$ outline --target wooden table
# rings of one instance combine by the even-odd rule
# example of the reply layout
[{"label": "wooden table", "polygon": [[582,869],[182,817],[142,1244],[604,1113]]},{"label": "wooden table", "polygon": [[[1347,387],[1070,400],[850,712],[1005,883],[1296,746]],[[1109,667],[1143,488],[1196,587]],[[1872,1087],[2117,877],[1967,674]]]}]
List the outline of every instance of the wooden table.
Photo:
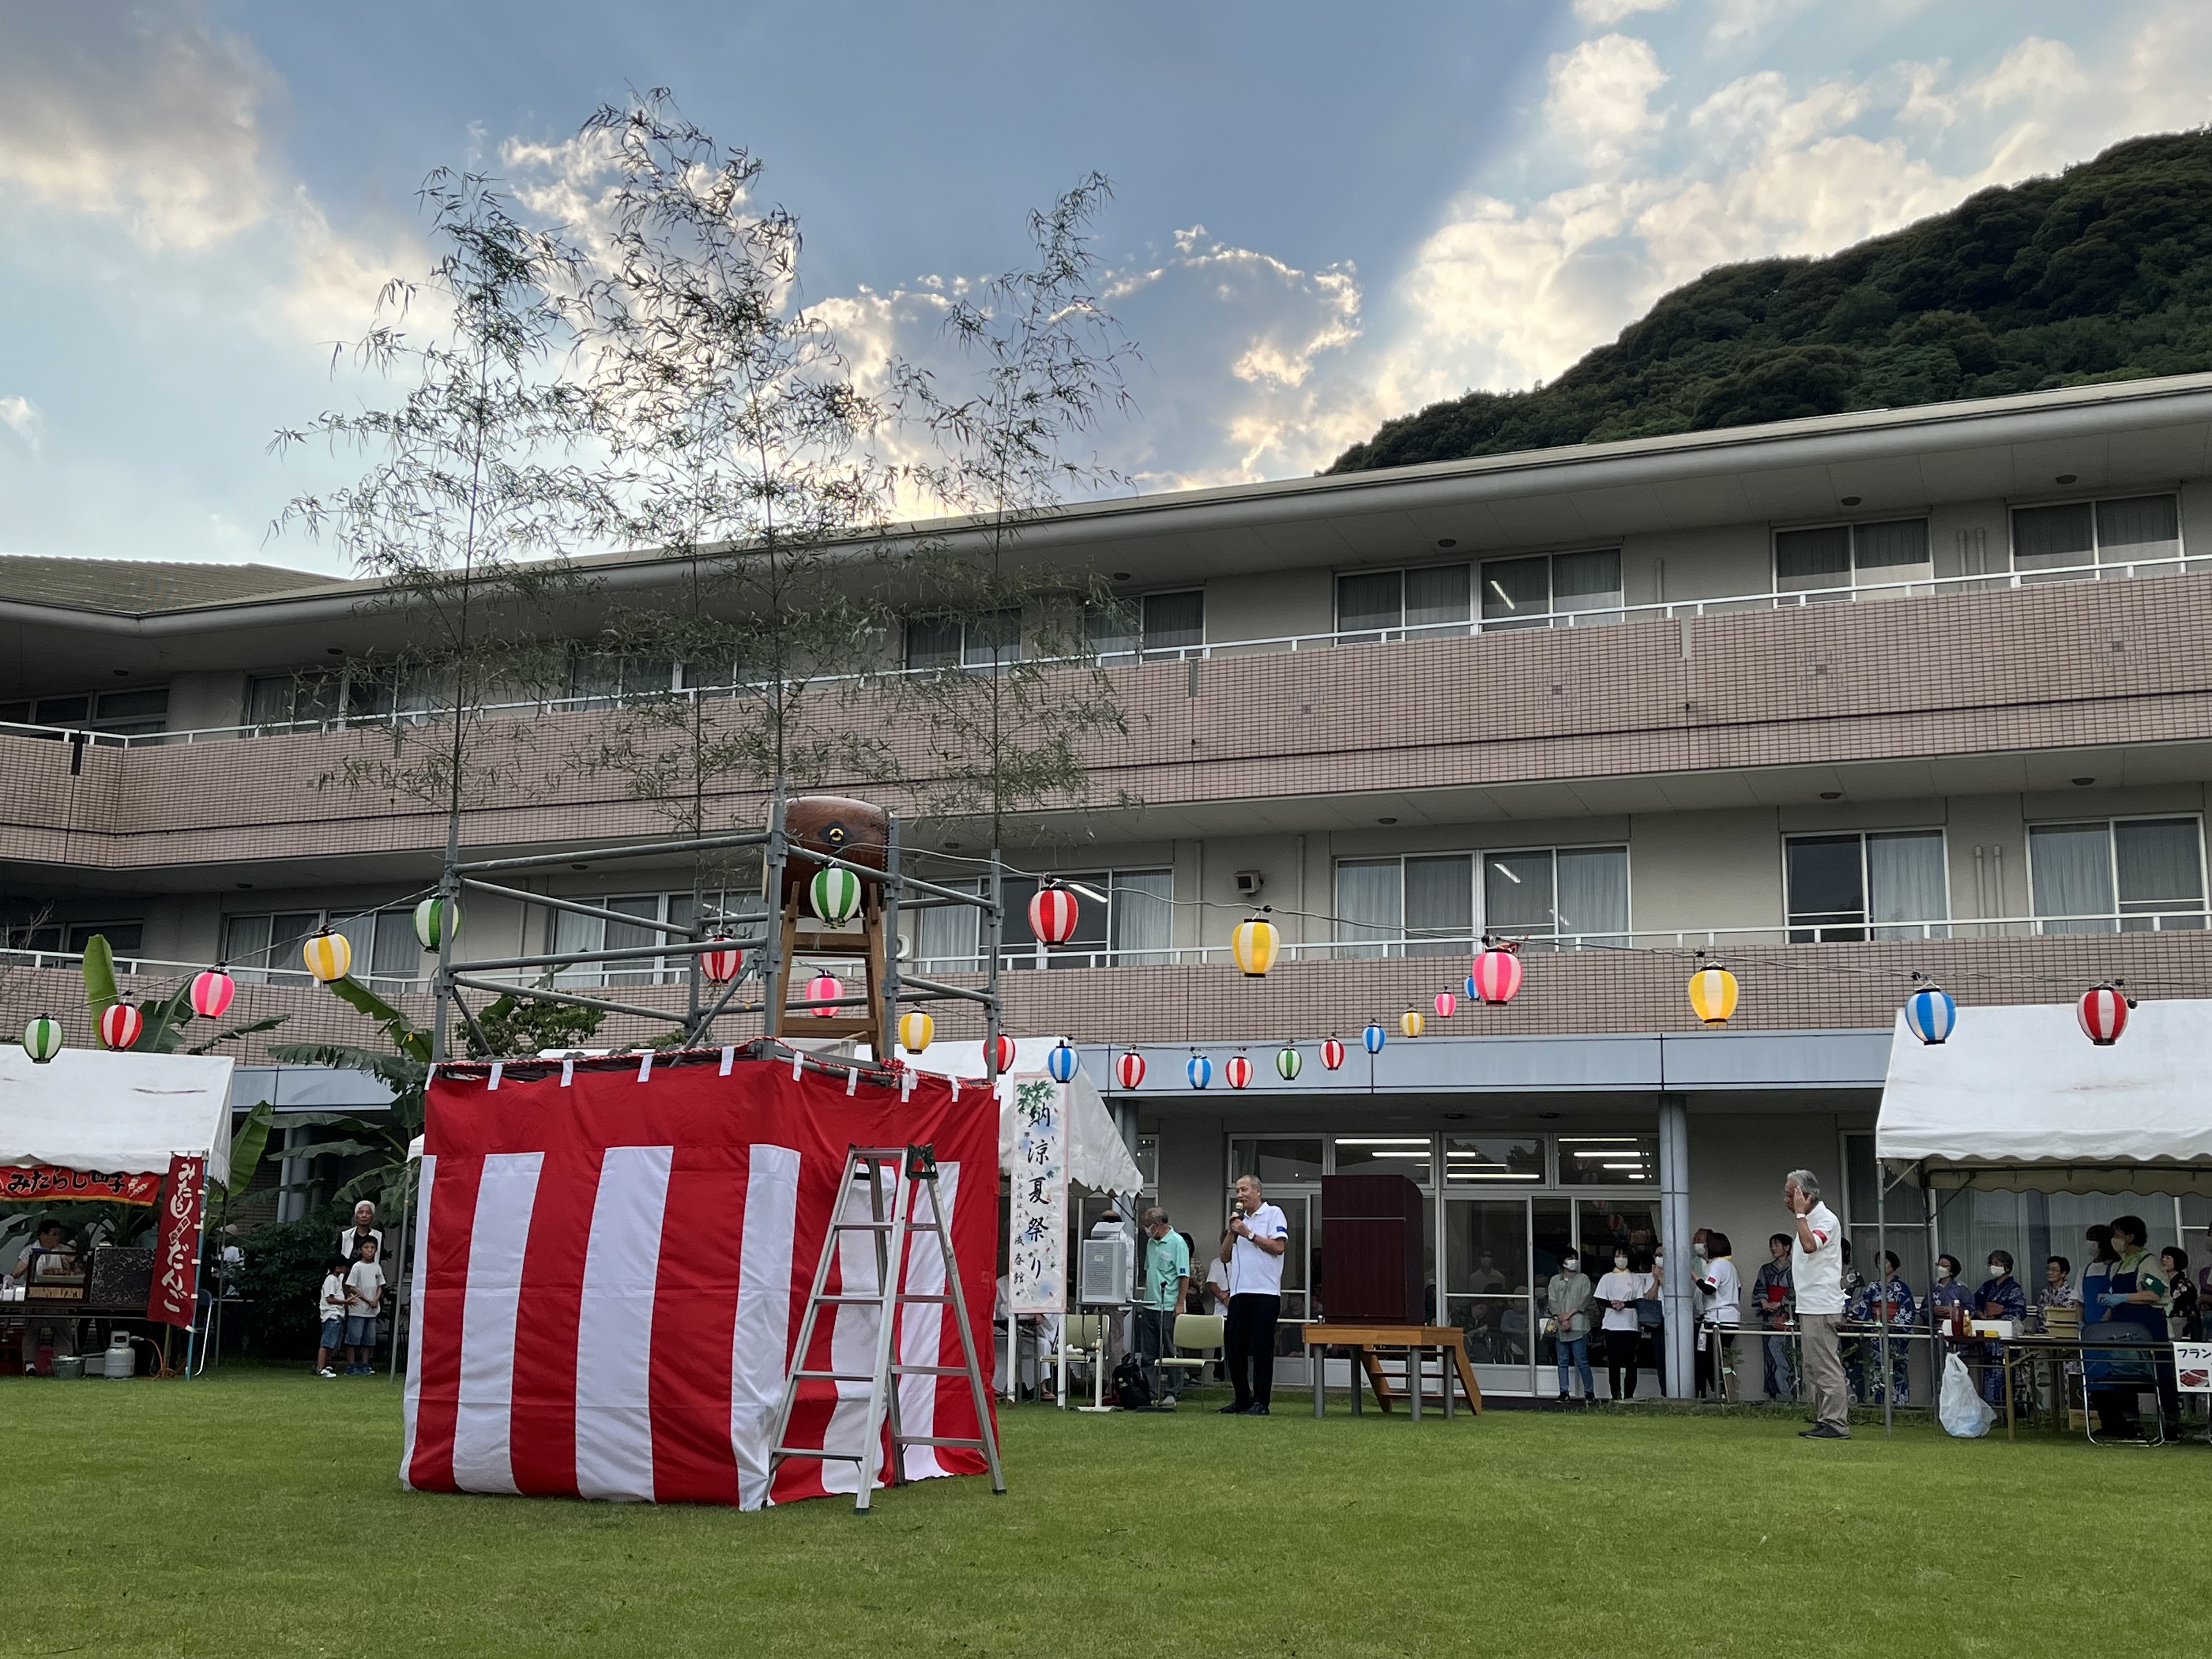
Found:
[{"label": "wooden table", "polygon": [[[1443,1398],[1445,1419],[1453,1416],[1455,1377],[1471,1409],[1479,1416],[1483,1408],[1481,1394],[1465,1353],[1464,1334],[1461,1328],[1358,1322],[1302,1324],[1299,1334],[1312,1365],[1314,1413],[1317,1418],[1323,1414],[1325,1396],[1325,1354],[1329,1347],[1346,1348],[1374,1390],[1379,1406],[1387,1413],[1394,1395],[1376,1358],[1379,1351],[1402,1352],[1407,1356],[1409,1416],[1418,1423],[1422,1414],[1421,1364],[1429,1349],[1437,1350],[1445,1359]],[[1352,1389],[1352,1410],[1357,1415],[1362,1410],[1362,1390],[1356,1375]]]}]

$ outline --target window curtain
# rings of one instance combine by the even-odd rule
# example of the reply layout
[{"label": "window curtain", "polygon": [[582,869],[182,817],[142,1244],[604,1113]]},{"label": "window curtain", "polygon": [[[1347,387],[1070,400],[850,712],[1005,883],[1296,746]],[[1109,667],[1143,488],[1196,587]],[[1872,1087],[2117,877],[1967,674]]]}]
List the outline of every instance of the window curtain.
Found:
[{"label": "window curtain", "polygon": [[[552,912],[551,955],[597,951],[603,947],[605,925],[602,919],[560,911]],[[599,984],[600,971],[595,963],[559,969],[555,977],[556,984],[569,985]]]},{"label": "window curtain", "polygon": [[1850,586],[1851,565],[1851,533],[1848,526],[1838,526],[1815,529],[1778,532],[1774,539],[1777,590],[1780,592],[1796,592]]},{"label": "window curtain", "polygon": [[2028,571],[2089,564],[2094,561],[2092,507],[2086,502],[2057,506],[2016,508],[2012,514],[2014,563],[2016,569]]},{"label": "window curtain", "polygon": [[1552,561],[1553,609],[1559,612],[1617,611],[1622,602],[1620,558],[1617,549],[1598,551],[1554,556]]},{"label": "window curtain", "polygon": [[1398,628],[1403,621],[1401,574],[1392,572],[1340,576],[1337,586],[1338,612],[1337,629],[1340,634]]},{"label": "window curtain", "polygon": [[1403,868],[1399,859],[1340,861],[1337,865],[1338,939],[1351,947],[1339,951],[1340,956],[1370,957],[1395,954],[1391,947],[1401,936],[1403,919]]},{"label": "window curtain", "polygon": [[[2114,860],[2117,870],[2118,908],[2124,915],[2161,915],[2157,927],[2203,927],[2203,887],[2199,830],[2195,818],[2123,822],[2113,825]],[[2154,924],[2148,921],[2121,923],[2124,931],[2148,931]]]},{"label": "window curtain", "polygon": [[1465,952],[1474,934],[1473,860],[1468,855],[1407,858],[1404,863],[1405,920],[1408,956],[1453,956]]},{"label": "window curtain", "polygon": [[1464,633],[1463,625],[1470,620],[1470,569],[1466,564],[1407,571],[1404,577],[1404,620],[1407,629],[1431,629],[1438,633]]},{"label": "window curtain", "polygon": [[[981,964],[980,913],[970,906],[949,904],[945,907],[907,913],[918,923],[913,934],[915,966],[927,977],[937,973],[970,970]],[[971,879],[940,880],[938,884],[962,893],[980,894],[980,882]]]},{"label": "window curtain", "polygon": [[1146,596],[1143,602],[1143,645],[1146,653],[1200,647],[1204,642],[1204,593],[1201,589],[1172,593],[1158,593]]},{"label": "window curtain", "polygon": [[1626,848],[1563,849],[1557,855],[1557,924],[1561,933],[1582,936],[1582,944],[1602,946],[1626,946],[1629,930],[1628,854]]},{"label": "window curtain", "polygon": [[2097,919],[2113,912],[2110,832],[2108,825],[2101,823],[2036,826],[2030,830],[2031,890],[2036,916],[2049,919],[2041,925],[2044,933],[2102,933],[2114,931],[2113,922]]},{"label": "window curtain", "polygon": [[1876,940],[1947,937],[1948,927],[1932,925],[1948,921],[1948,899],[1943,859],[1944,838],[1940,831],[1869,835],[1866,842],[1869,917]]},{"label": "window curtain", "polygon": [[1113,948],[1120,965],[1161,965],[1170,961],[1173,939],[1173,876],[1170,869],[1117,872],[1113,878],[1110,915]]},{"label": "window curtain", "polygon": [[2102,501],[2096,505],[2096,526],[2100,562],[2107,563],[2177,557],[2179,552],[2177,498],[2168,494]]},{"label": "window curtain", "polygon": [[1854,530],[1855,562],[1857,570],[1870,573],[1868,580],[1881,582],[1931,574],[1928,520],[1917,518],[1856,526]]}]

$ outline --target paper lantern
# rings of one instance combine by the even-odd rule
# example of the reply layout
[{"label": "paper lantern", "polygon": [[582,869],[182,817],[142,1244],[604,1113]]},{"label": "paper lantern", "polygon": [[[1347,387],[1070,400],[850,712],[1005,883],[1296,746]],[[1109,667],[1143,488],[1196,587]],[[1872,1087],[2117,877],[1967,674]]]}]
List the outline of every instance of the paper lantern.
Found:
[{"label": "paper lantern", "polygon": [[1441,1018],[1450,1018],[1455,1012],[1456,1000],[1455,994],[1449,992],[1441,992],[1434,997],[1435,1013]]},{"label": "paper lantern", "polygon": [[1363,1043],[1370,1055],[1378,1054],[1384,1046],[1386,1036],[1383,1027],[1377,1024],[1370,1024],[1363,1031]]},{"label": "paper lantern", "polygon": [[1140,1085],[1146,1074],[1146,1067],[1143,1056],[1133,1049],[1123,1053],[1115,1061],[1115,1074],[1118,1086],[1126,1091],[1133,1091]]},{"label": "paper lantern", "polygon": [[1510,1001],[1521,987],[1524,968],[1514,949],[1494,948],[1485,951],[1476,957],[1465,987],[1468,995],[1491,1006],[1502,1006]]},{"label": "paper lantern", "polygon": [[442,943],[458,936],[461,920],[458,905],[451,897],[434,896],[421,902],[413,909],[413,927],[420,945],[426,951],[438,951]]},{"label": "paper lantern", "polygon": [[1015,1065],[1018,1056],[1017,1041],[1010,1036],[1001,1032],[996,1038],[991,1051],[995,1060],[994,1072],[1001,1074],[1010,1072]]},{"label": "paper lantern", "polygon": [[196,1015],[209,1018],[219,1018],[229,1009],[235,994],[235,982],[222,964],[196,975],[191,984],[190,1004]]},{"label": "paper lantern", "polygon": [[808,885],[809,907],[816,917],[832,925],[842,925],[855,915],[860,907],[862,889],[860,877],[853,871],[840,867],[825,867],[817,871]]},{"label": "paper lantern", "polygon": [[1048,946],[1062,945],[1073,937],[1079,922],[1079,903],[1073,891],[1061,887],[1042,887],[1031,897],[1028,908],[1029,922],[1034,938]]},{"label": "paper lantern", "polygon": [[933,1017],[924,1011],[912,1011],[901,1017],[897,1028],[898,1040],[908,1053],[919,1054],[926,1050],[933,1038],[934,1022]]},{"label": "paper lantern", "polygon": [[2077,1019],[2084,1033],[2097,1046],[2112,1046],[2125,1030],[2131,1005],[2119,990],[2111,986],[2100,986],[2085,994],[2077,1006]]},{"label": "paper lantern", "polygon": [[349,940],[343,934],[333,933],[325,928],[307,938],[302,945],[302,957],[307,970],[319,981],[329,983],[345,978],[349,971],[352,949]]},{"label": "paper lantern", "polygon": [[1737,1005],[1739,988],[1735,976],[1724,968],[1715,966],[1700,969],[1688,981],[1687,994],[1693,1011],[1706,1025],[1722,1025],[1730,1018]]},{"label": "paper lantern", "polygon": [[1425,1023],[1424,1016],[1416,1009],[1410,1007],[1401,1015],[1398,1024],[1402,1035],[1409,1039],[1419,1038],[1423,1033]]},{"label": "paper lantern", "polygon": [[808,981],[805,990],[805,999],[811,1006],[809,1012],[813,1017],[831,1018],[841,1012],[840,1009],[825,1005],[842,997],[845,994],[843,983],[834,975],[824,973],[817,975]]},{"label": "paper lantern", "polygon": [[1240,1054],[1230,1057],[1224,1067],[1224,1079],[1233,1089],[1242,1090],[1249,1084],[1252,1075],[1252,1066],[1248,1058]]},{"label": "paper lantern", "polygon": [[1071,1082],[1080,1067],[1079,1057],[1075,1050],[1063,1040],[1047,1056],[1047,1072],[1054,1080],[1064,1084]]},{"label": "paper lantern", "polygon": [[34,1063],[42,1064],[50,1062],[64,1046],[64,1034],[60,1023],[49,1015],[41,1014],[30,1020],[24,1030],[21,1041],[23,1048]]},{"label": "paper lantern", "polygon": [[1243,974],[1248,977],[1264,977],[1273,965],[1279,951],[1279,933],[1273,923],[1262,917],[1255,916],[1239,924],[1231,936],[1231,952]]},{"label": "paper lantern", "polygon": [[111,1050],[126,1050],[134,1047],[144,1030],[144,1018],[139,1008],[118,1000],[103,1011],[99,1024],[100,1036],[104,1046]]},{"label": "paper lantern", "polygon": [[1210,1059],[1201,1054],[1194,1054],[1186,1064],[1186,1076],[1188,1085],[1194,1090],[1205,1090],[1212,1080],[1212,1067]]},{"label": "paper lantern", "polygon": [[713,983],[725,983],[736,977],[741,970],[743,954],[735,941],[718,933],[711,938],[706,943],[719,947],[702,951],[699,957],[702,974]]},{"label": "paper lantern", "polygon": [[1340,1040],[1332,1037],[1323,1042],[1321,1047],[1321,1057],[1325,1069],[1333,1072],[1340,1068],[1346,1058],[1346,1048]]},{"label": "paper lantern", "polygon": [[1275,1067],[1279,1076],[1285,1081],[1296,1080],[1302,1069],[1303,1060],[1299,1050],[1294,1047],[1285,1047],[1277,1052],[1275,1058]]},{"label": "paper lantern", "polygon": [[1926,1046],[1942,1045],[1955,1026],[1957,1016],[1955,1001],[1945,990],[1931,985],[1914,992],[1906,1000],[1902,1012],[1907,1029]]}]

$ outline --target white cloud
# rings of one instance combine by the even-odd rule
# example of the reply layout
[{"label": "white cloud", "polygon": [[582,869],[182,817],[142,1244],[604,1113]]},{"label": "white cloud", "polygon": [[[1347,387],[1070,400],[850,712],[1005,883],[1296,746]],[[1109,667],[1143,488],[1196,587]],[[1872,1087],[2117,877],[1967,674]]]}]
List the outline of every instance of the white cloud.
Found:
[{"label": "white cloud", "polygon": [[1708,50],[1723,51],[1765,30],[1768,25],[1785,15],[1805,9],[1812,0],[1715,0],[1712,21],[1707,35]]},{"label": "white cloud", "polygon": [[0,184],[18,187],[40,204],[120,220],[142,246],[153,249],[202,247],[258,222],[268,211],[270,191],[262,163],[258,106],[272,90],[274,78],[244,40],[215,32],[190,8],[163,18],[130,7],[10,7],[8,50],[0,55]]},{"label": "white cloud", "polygon": [[18,394],[0,398],[0,426],[5,426],[34,453],[40,448],[44,422],[40,410],[27,398]]},{"label": "white cloud", "polygon": [[1550,61],[1544,114],[1551,131],[1594,170],[1615,167],[1665,124],[1665,115],[1650,109],[1650,99],[1668,80],[1648,42],[1614,33],[1584,43]]},{"label": "white cloud", "polygon": [[1574,13],[1578,21],[1597,27],[1610,27],[1633,15],[1671,9],[1676,0],[1575,0]]}]

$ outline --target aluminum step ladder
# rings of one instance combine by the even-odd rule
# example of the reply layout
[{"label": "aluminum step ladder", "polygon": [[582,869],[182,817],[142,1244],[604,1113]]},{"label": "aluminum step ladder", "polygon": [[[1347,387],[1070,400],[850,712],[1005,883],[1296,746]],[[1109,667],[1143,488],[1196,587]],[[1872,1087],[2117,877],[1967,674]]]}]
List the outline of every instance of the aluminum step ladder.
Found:
[{"label": "aluminum step ladder", "polygon": [[[769,1486],[784,1460],[796,1458],[854,1462],[860,1473],[854,1513],[870,1513],[872,1492],[879,1472],[892,1487],[902,1484],[905,1447],[923,1446],[979,1450],[985,1456],[995,1495],[1006,1491],[988,1394],[963,1296],[958,1266],[939,1196],[939,1170],[932,1147],[911,1146],[902,1148],[848,1147],[837,1200],[820,1255],[770,1441]],[[790,1445],[786,1439],[803,1382],[870,1384],[860,1445],[854,1451]],[[981,1435],[965,1437],[907,1435],[901,1423],[897,1382],[903,1376],[966,1376]],[[878,1310],[873,1368],[866,1374],[805,1369],[821,1310],[843,1305],[872,1307]],[[945,1305],[960,1334],[963,1365],[907,1364],[895,1358],[899,1310],[915,1304]],[[843,1235],[865,1232],[873,1242],[877,1287],[873,1292],[824,1290]],[[916,1234],[937,1239],[946,1273],[942,1292],[915,1292],[906,1288],[909,1239]],[[854,1184],[866,1186],[869,1219],[847,1220]],[[888,1419],[891,1449],[888,1469],[882,1466],[883,1431]]]}]

